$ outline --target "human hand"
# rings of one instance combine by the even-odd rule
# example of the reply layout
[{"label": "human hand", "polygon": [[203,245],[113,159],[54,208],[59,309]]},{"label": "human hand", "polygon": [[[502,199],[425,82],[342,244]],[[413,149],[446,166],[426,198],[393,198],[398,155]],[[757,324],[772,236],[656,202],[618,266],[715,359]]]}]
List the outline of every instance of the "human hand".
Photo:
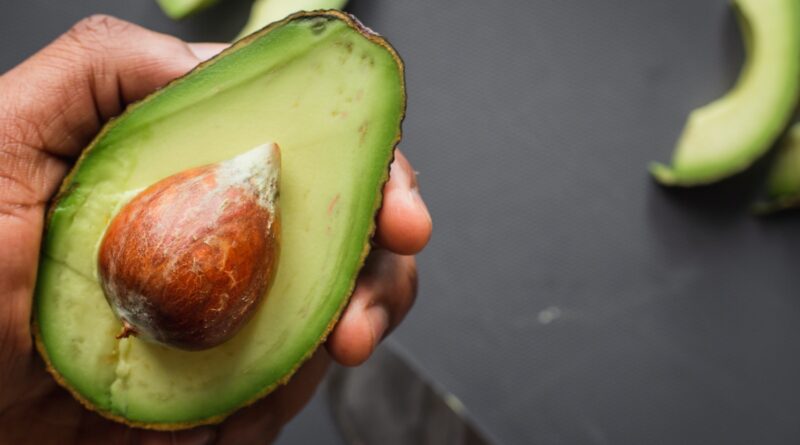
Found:
[{"label": "human hand", "polygon": [[77,443],[218,444],[269,443],[311,398],[331,359],[345,365],[356,365],[367,359],[382,338],[401,321],[413,303],[416,292],[416,269],[413,255],[423,248],[431,235],[431,218],[417,190],[415,175],[408,161],[398,152],[384,194],[384,204],[378,217],[376,245],[362,272],[349,304],[327,342],[297,373],[290,383],[250,407],[237,412],[220,425],[172,433],[139,430],[112,422],[83,408],[45,372],[43,363],[34,350],[30,327],[32,304],[46,206],[78,155],[108,119],[120,113],[126,104],[139,99],[223,49],[223,44],[191,44],[106,16],[95,16],[80,22],[60,38],[0,78],[0,294],[0,443],[65,444]]}]

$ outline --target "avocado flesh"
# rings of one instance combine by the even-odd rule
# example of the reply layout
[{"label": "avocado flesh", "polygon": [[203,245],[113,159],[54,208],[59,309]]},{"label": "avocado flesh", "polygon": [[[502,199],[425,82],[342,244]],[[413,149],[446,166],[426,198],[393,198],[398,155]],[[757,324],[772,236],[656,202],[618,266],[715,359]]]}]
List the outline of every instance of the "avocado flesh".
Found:
[{"label": "avocado flesh", "polygon": [[784,140],[780,143],[777,154],[767,179],[767,196],[765,201],[756,205],[755,210],[759,213],[768,213],[800,206],[800,122],[791,128]]},{"label": "avocado flesh", "polygon": [[252,7],[251,13],[247,22],[237,38],[241,38],[273,22],[283,19],[289,15],[299,11],[311,11],[325,9],[342,9],[348,0],[255,0]]},{"label": "avocado flesh", "polygon": [[[374,216],[399,134],[405,103],[402,63],[385,41],[367,31],[347,15],[335,12],[299,14],[248,37],[186,76],[135,105],[105,127],[64,182],[61,194],[52,208],[44,242],[35,301],[34,329],[38,346],[52,373],[85,404],[103,415],[134,425],[159,429],[177,429],[217,421],[234,410],[259,398],[287,379],[325,337],[349,297],[374,229]],[[283,225],[281,254],[273,287],[251,321],[230,341],[208,351],[186,352],[143,342],[135,338],[114,340],[121,327],[105,300],[97,277],[97,247],[111,218],[128,199],[147,186],[178,171],[230,158],[269,139],[279,143],[282,150],[281,196]]]},{"label": "avocado flesh", "polygon": [[218,2],[220,0],[157,0],[158,4],[166,15],[175,20],[181,19],[198,12]]},{"label": "avocado flesh", "polygon": [[735,0],[733,3],[737,11],[745,43],[747,57],[744,68],[736,85],[726,96],[691,113],[675,151],[671,167],[659,164],[652,165],[651,171],[658,181],[666,185],[686,186],[710,183],[732,175],[745,169],[770,148],[787,124],[797,103],[800,80],[800,0]]}]

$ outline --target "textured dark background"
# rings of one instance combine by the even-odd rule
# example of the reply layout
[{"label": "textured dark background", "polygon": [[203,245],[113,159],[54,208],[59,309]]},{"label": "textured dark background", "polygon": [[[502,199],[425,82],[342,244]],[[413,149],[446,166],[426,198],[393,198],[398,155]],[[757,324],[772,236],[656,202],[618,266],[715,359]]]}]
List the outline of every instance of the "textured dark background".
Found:
[{"label": "textured dark background", "polygon": [[[758,189],[759,170],[718,187],[678,193],[655,187],[644,170],[649,160],[667,160],[687,112],[725,92],[734,82],[743,56],[735,20],[725,0],[642,1],[638,0],[354,0],[350,10],[393,42],[408,64],[409,107],[403,147],[415,166],[435,221],[435,234],[428,250],[420,258],[421,292],[416,308],[394,338],[430,375],[461,397],[482,427],[505,444],[790,443],[800,442],[800,274],[800,215],[762,221],[749,216],[747,207]],[[182,23],[170,23],[150,0],[26,0],[0,5],[0,70],[8,69],[88,13],[105,12],[192,40],[230,39],[244,21],[250,2],[235,0]],[[318,398],[288,429],[281,443],[338,443],[324,405]]]}]

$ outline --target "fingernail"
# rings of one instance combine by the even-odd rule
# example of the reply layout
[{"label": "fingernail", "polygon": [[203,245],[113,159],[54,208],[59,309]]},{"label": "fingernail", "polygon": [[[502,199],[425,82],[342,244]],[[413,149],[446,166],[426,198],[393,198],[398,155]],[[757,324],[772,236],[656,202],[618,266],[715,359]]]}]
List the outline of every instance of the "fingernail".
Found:
[{"label": "fingernail", "polygon": [[213,43],[190,43],[188,45],[193,54],[201,61],[205,61],[215,56],[230,45],[225,44]]},{"label": "fingernail", "polygon": [[406,184],[410,184],[411,180],[406,171],[403,167],[399,162],[396,161],[391,164],[390,177],[398,184],[402,184],[404,187]]},{"label": "fingernail", "polygon": [[389,326],[389,316],[387,308],[380,304],[376,304],[368,309],[368,315],[372,329],[374,342],[373,347],[377,347],[378,343],[382,340]]},{"label": "fingernail", "polygon": [[182,445],[207,445],[212,444],[216,437],[216,430],[209,427],[200,427],[195,429],[186,431],[179,433],[179,437],[176,437],[174,443]]}]

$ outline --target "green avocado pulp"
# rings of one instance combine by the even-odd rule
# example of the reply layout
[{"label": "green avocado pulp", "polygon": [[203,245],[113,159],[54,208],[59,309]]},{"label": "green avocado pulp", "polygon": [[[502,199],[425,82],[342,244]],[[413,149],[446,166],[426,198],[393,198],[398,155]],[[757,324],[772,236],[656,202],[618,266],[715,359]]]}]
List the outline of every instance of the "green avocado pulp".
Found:
[{"label": "green avocado pulp", "polygon": [[[170,428],[170,423],[188,426],[230,413],[284,381],[317,346],[348,299],[374,229],[374,216],[399,134],[405,106],[402,64],[386,42],[366,31],[344,14],[330,12],[294,16],[247,38],[207,64],[137,104],[105,128],[65,182],[60,198],[53,208],[45,238],[37,288],[35,314],[40,350],[65,385],[100,412],[143,426]],[[139,190],[176,172],[229,158],[266,141],[275,141],[281,146],[282,166],[281,192],[282,222],[281,255],[273,288],[251,321],[231,341],[207,351],[185,352],[133,339],[115,340],[121,327],[106,301],[98,281],[97,248],[106,227],[123,202]]]},{"label": "green avocado pulp", "polygon": [[651,167],[651,171],[660,182],[670,185],[691,185],[709,183],[726,177],[745,169],[770,148],[787,124],[797,103],[800,86],[800,0],[734,0],[733,4],[738,12],[747,52],[747,60],[736,86],[724,97],[691,113],[677,146],[671,167],[658,164]]}]

